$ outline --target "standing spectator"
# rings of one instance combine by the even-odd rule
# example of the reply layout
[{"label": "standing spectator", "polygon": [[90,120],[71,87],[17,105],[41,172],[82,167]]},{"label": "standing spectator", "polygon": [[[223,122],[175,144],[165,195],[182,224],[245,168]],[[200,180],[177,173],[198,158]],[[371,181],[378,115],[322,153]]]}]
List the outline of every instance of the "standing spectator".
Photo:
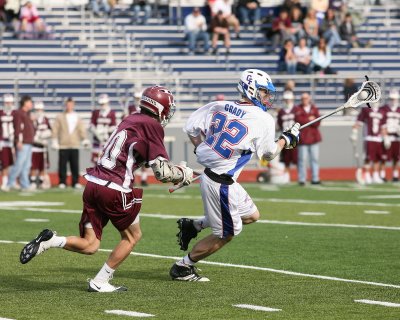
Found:
[{"label": "standing spectator", "polygon": [[312,70],[312,63],[311,51],[309,47],[307,47],[307,45],[306,38],[301,38],[299,41],[299,45],[294,48],[294,53],[297,63],[296,70],[301,72],[305,74],[310,74]]},{"label": "standing spectator", "polygon": [[261,15],[260,4],[259,0],[239,0],[238,3],[237,8],[239,16],[240,23],[243,25],[251,25],[249,24],[255,25],[259,23],[261,18]]},{"label": "standing spectator", "polygon": [[296,57],[294,53],[294,50],[293,41],[289,39],[286,39],[283,47],[279,56],[278,69],[280,71],[286,72],[289,74],[295,74],[296,72],[296,68],[297,62]]},{"label": "standing spectator", "polygon": [[231,0],[217,0],[214,4],[212,10],[213,8],[213,15],[215,15],[219,12],[221,11],[229,26],[233,27],[236,34],[236,38],[239,39],[240,37],[240,25],[239,21],[236,17],[232,12],[232,7]]},{"label": "standing spectator", "polygon": [[335,11],[332,9],[328,9],[325,18],[322,22],[320,29],[323,36],[327,41],[330,48],[332,48],[336,45],[341,43],[341,38],[339,34],[339,26],[340,26],[338,17],[336,15]]},{"label": "standing spectator", "polygon": [[128,108],[128,114],[127,112],[126,117],[127,115],[140,112],[140,107],[139,103],[141,98],[141,92],[135,92],[134,95],[134,102],[129,105]]},{"label": "standing spectator", "polygon": [[93,12],[95,16],[102,16],[101,11],[103,11],[108,15],[112,14],[111,13],[111,8],[109,3],[108,0],[90,0],[90,4]]},{"label": "standing spectator", "polygon": [[[39,14],[37,8],[32,4],[33,3],[29,1],[21,8],[20,15],[20,19],[21,23],[20,27],[20,31],[25,33],[35,33],[42,34],[45,30],[45,26],[43,21],[39,16]],[[40,37],[38,36],[33,36],[36,37]]]},{"label": "standing spectator", "polygon": [[[320,184],[319,171],[319,143],[322,139],[319,129],[320,121],[313,124],[301,130],[301,139],[298,148],[298,180],[300,185],[304,187],[307,176],[306,163],[308,157],[310,161],[311,173],[311,184]],[[295,115],[295,121],[303,125],[319,117],[320,115],[317,107],[312,103],[310,93],[303,93],[301,97],[301,102],[294,111]]]},{"label": "standing spectator", "polygon": [[[146,25],[148,20],[150,17],[152,13],[151,5],[150,5],[148,0],[133,0],[132,7],[133,7],[134,19],[133,23],[138,24]],[[144,13],[142,19],[140,20],[139,16],[141,11]]]},{"label": "standing spectator", "polygon": [[326,45],[326,41],[324,37],[320,38],[318,42],[318,46],[315,46],[312,51],[312,61],[314,66],[313,68],[315,72],[320,72],[324,74],[336,74],[336,72],[330,67],[331,61],[331,49]]},{"label": "standing spectator", "polygon": [[[397,89],[392,89],[389,94],[389,102],[384,106],[380,108],[380,112],[383,113],[383,123],[382,127],[383,143],[385,149],[386,159],[387,161],[392,162],[392,182],[399,182],[399,168],[398,163],[400,159],[400,115],[399,92]],[[381,171],[380,177],[385,179],[385,173]]]},{"label": "standing spectator", "polygon": [[[279,111],[277,117],[277,129],[282,132],[286,131],[286,129],[291,127],[295,124],[294,103],[294,95],[292,91],[285,91],[283,94],[283,107]],[[293,149],[283,149],[280,155],[280,162],[283,162],[285,166],[285,181],[290,182],[290,172],[289,174],[290,165],[293,164],[297,167],[298,157],[298,153],[297,148]]]},{"label": "standing spectator", "polygon": [[230,37],[229,26],[227,21],[224,17],[222,11],[219,11],[212,19],[211,23],[212,39],[212,47],[213,49],[211,53],[216,54],[218,49],[217,44],[219,37],[219,36],[223,36],[224,40],[224,45],[226,49],[227,56],[230,52]]},{"label": "standing spectator", "polygon": [[341,38],[347,41],[349,46],[354,48],[363,47],[368,47],[372,46],[370,41],[366,42],[361,41],[357,36],[353,22],[351,13],[346,13],[344,20],[340,26],[340,30],[339,28]]},{"label": "standing spectator", "polygon": [[3,99],[3,110],[0,110],[0,166],[2,178],[1,190],[7,191],[8,178],[9,172],[9,167],[14,164],[14,157],[15,153],[14,144],[14,130],[13,121],[15,113],[14,106],[14,96],[11,94],[4,94]]},{"label": "standing spectator", "polygon": [[34,141],[32,151],[32,162],[30,174],[31,189],[36,189],[37,187],[45,189],[50,188],[50,179],[46,174],[46,170],[49,166],[48,157],[48,139],[51,138],[52,134],[51,128],[49,120],[45,115],[44,110],[44,105],[42,101],[38,101],[34,103],[34,111],[35,111],[33,119],[34,123],[35,131]]},{"label": "standing spectator", "polygon": [[93,110],[91,118],[90,131],[93,136],[92,151],[92,162],[96,163],[100,155],[104,145],[114,130],[116,126],[116,115],[114,110],[111,110],[109,103],[110,103],[109,98],[107,94],[101,94],[98,98],[98,103],[101,109]]},{"label": "standing spectator", "polygon": [[186,37],[188,41],[189,47],[189,55],[193,55],[195,51],[197,41],[203,41],[204,52],[207,53],[209,49],[209,35],[207,31],[207,24],[205,18],[201,13],[199,7],[194,7],[192,13],[185,17],[185,31]]},{"label": "standing spectator", "polygon": [[87,137],[87,132],[83,122],[75,111],[75,103],[72,98],[68,98],[65,103],[65,111],[56,117],[52,130],[52,148],[59,151],[59,163],[58,167],[59,173],[59,189],[66,189],[67,165],[69,162],[72,178],[72,186],[77,189],[81,188],[79,181],[79,149],[81,145],[81,142],[84,147],[89,147],[90,143]]},{"label": "standing spectator", "polygon": [[14,132],[14,143],[16,154],[16,161],[10,170],[9,179],[7,187],[7,191],[11,188],[15,188],[16,180],[18,177],[22,190],[30,191],[29,172],[31,166],[32,150],[33,140],[35,131],[33,122],[29,113],[32,110],[33,104],[31,97],[27,95],[21,98],[19,110],[15,112],[13,120]]},{"label": "standing spectator", "polygon": [[314,9],[309,9],[303,23],[304,27],[308,40],[310,46],[314,46],[318,41],[319,37],[319,26],[318,21],[316,17],[316,13]]},{"label": "standing spectator", "polygon": [[286,39],[293,39],[292,34],[292,27],[290,18],[288,14],[288,11],[284,10],[281,10],[278,17],[273,20],[272,25],[272,29],[271,33],[272,39],[272,46],[273,50],[277,50],[275,49],[282,44]]}]

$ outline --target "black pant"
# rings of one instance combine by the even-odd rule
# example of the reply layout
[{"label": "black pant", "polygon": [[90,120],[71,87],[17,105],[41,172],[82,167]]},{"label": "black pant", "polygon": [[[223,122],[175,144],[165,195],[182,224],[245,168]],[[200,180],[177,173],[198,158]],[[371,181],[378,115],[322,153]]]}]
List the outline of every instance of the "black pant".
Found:
[{"label": "black pant", "polygon": [[68,161],[70,163],[70,167],[72,178],[72,186],[73,186],[78,183],[79,175],[79,149],[63,149],[59,150],[59,183],[62,184],[66,184],[67,170],[67,165]]}]

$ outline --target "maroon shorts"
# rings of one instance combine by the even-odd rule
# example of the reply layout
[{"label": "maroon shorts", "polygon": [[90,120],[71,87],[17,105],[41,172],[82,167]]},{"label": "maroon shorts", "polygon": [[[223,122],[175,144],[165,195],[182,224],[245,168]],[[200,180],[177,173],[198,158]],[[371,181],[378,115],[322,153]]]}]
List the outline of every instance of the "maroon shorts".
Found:
[{"label": "maroon shorts", "polygon": [[[32,155],[32,161],[31,170],[36,170],[43,171],[45,168],[44,153],[42,152],[33,152]],[[49,166],[49,164],[47,160],[46,167],[47,169]],[[48,160],[48,155],[47,154],[47,158]]]},{"label": "maroon shorts", "polygon": [[387,150],[385,150],[386,160],[391,161],[399,161],[400,159],[400,142],[398,141],[393,141],[391,144],[390,148]]},{"label": "maroon shorts", "polygon": [[0,153],[0,160],[1,168],[3,169],[13,165],[14,163],[14,159],[12,151],[12,148],[8,147],[3,147],[1,152]]},{"label": "maroon shorts", "polygon": [[298,157],[298,150],[296,149],[283,149],[280,156],[280,161],[284,163],[286,167],[289,167],[291,163],[292,164],[297,165]]},{"label": "maroon shorts", "polygon": [[365,160],[369,162],[375,162],[380,161],[384,159],[384,151],[382,142],[369,141],[365,141]]},{"label": "maroon shorts", "polygon": [[88,182],[83,193],[83,211],[79,225],[81,237],[84,237],[84,227],[86,223],[90,222],[96,235],[97,239],[101,240],[103,229],[110,219],[117,230],[122,231],[127,229],[134,221],[139,213],[141,206],[143,190],[136,188],[131,192],[125,193],[103,186],[90,182]]}]

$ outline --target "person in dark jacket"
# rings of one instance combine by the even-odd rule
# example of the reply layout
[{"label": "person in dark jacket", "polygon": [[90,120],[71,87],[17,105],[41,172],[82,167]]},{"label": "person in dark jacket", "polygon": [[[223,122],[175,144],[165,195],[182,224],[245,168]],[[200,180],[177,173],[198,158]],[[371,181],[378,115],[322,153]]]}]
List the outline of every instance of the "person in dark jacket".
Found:
[{"label": "person in dark jacket", "polygon": [[[300,185],[305,185],[306,179],[306,158],[309,157],[312,176],[311,181],[312,184],[320,184],[319,171],[319,143],[322,140],[321,135],[319,130],[320,122],[317,122],[301,130],[301,139],[298,148],[298,180]],[[294,109],[295,117],[295,122],[299,122],[301,126],[319,117],[320,115],[317,107],[312,103],[310,94],[305,92],[301,97],[301,103]]]},{"label": "person in dark jacket", "polygon": [[251,24],[253,25],[259,22],[261,17],[261,15],[260,4],[258,0],[239,0],[237,10],[238,10],[240,23],[243,25],[247,25]]}]

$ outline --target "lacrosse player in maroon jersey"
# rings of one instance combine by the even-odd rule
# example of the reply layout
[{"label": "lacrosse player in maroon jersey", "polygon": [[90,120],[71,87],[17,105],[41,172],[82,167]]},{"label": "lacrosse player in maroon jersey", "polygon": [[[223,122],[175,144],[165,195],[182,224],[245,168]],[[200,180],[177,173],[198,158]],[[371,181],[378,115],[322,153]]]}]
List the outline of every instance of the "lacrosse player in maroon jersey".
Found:
[{"label": "lacrosse player in maroon jersey", "polygon": [[[285,91],[283,94],[283,108],[280,109],[277,116],[277,129],[283,132],[288,128],[292,127],[295,123],[294,104],[294,95],[292,91]],[[285,181],[290,182],[290,178],[289,173],[290,164],[293,164],[297,166],[298,154],[297,149],[283,149],[280,155],[280,161],[284,163],[285,167]]]},{"label": "lacrosse player in maroon jersey", "polygon": [[[399,170],[398,163],[400,159],[400,112],[399,95],[399,91],[395,89],[392,89],[389,94],[389,102],[385,105],[380,108],[380,112],[384,115],[383,120],[382,133],[386,159],[384,159],[392,163],[392,182],[399,182]],[[385,178],[385,172],[383,169],[381,172],[381,178]]]},{"label": "lacrosse player in maroon jersey", "polygon": [[83,193],[83,210],[79,226],[80,230],[80,237],[60,237],[53,231],[46,229],[41,232],[37,237],[24,247],[20,255],[20,263],[26,263],[36,256],[51,248],[57,247],[83,254],[93,254],[99,249],[103,229],[109,220],[120,233],[121,240],[111,253],[108,259],[96,276],[89,283],[88,292],[103,292],[126,291],[127,288],[110,284],[114,272],[128,256],[141,237],[141,231],[139,223],[139,213],[142,201],[142,189],[132,188],[134,180],[134,172],[146,163],[153,169],[156,179],[163,182],[181,183],[185,185],[190,184],[193,177],[193,170],[187,167],[175,165],[170,162],[163,142],[164,136],[163,126],[168,123],[175,111],[174,97],[168,89],[158,86],[153,86],[144,90],[140,102],[141,112],[129,115],[121,122],[106,143],[96,165],[88,169],[85,177],[88,182]]},{"label": "lacrosse player in maroon jersey", "polygon": [[2,177],[1,191],[2,190],[7,192],[7,188],[9,167],[14,164],[13,147],[14,135],[14,131],[13,120],[15,112],[14,105],[14,96],[11,94],[4,94],[3,99],[3,108],[0,112],[0,166]]},{"label": "lacrosse player in maroon jersey", "polygon": [[[384,156],[381,131],[382,131],[383,115],[379,110],[379,102],[375,103],[371,103],[371,108],[362,108],[353,127],[350,139],[351,141],[356,142],[358,137],[358,127],[364,126],[363,134],[365,158],[364,163],[364,177],[366,185],[367,184],[375,183],[380,184],[384,181],[380,178],[379,171],[380,162],[384,159]],[[370,172],[372,163],[372,172],[372,178]]]},{"label": "lacrosse player in maroon jersey", "polygon": [[108,139],[114,130],[116,126],[116,114],[114,110],[111,110],[109,103],[110,103],[109,98],[107,94],[101,94],[98,98],[98,104],[100,105],[100,109],[94,110],[91,117],[90,131],[93,135],[92,150],[92,162],[96,163],[105,143]]},{"label": "lacrosse player in maroon jersey", "polygon": [[[49,119],[45,116],[44,111],[44,106],[43,102],[39,101],[34,103],[34,118],[33,120],[35,129],[35,133],[33,146],[32,151],[32,162],[30,175],[31,187],[34,188],[38,187],[41,188],[50,188],[50,182],[48,177],[45,177],[45,170],[49,167],[47,150],[48,140],[52,134]],[[38,184],[37,183],[37,178],[39,179]]]}]

